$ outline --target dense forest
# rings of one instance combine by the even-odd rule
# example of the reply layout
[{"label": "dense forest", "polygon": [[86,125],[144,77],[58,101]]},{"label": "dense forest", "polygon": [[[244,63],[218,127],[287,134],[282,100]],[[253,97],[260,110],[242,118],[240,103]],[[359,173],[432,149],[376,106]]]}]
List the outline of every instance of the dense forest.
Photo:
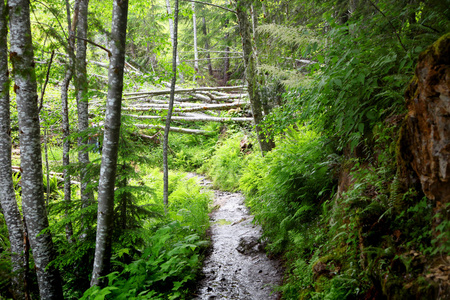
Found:
[{"label": "dense forest", "polygon": [[284,0],[272,1],[230,0],[160,0],[140,1],[118,0],[0,0],[0,299],[196,299],[203,263],[211,248],[209,214],[214,210],[212,190],[201,185],[198,176],[209,178],[215,190],[241,192],[263,234],[259,241],[269,257],[283,264],[282,281],[274,289],[281,299],[444,299],[450,298],[450,0]]}]

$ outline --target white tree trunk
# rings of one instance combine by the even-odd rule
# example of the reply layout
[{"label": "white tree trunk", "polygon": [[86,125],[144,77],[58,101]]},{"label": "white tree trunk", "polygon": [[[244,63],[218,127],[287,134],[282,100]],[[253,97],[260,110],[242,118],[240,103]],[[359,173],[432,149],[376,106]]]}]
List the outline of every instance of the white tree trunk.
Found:
[{"label": "white tree trunk", "polygon": [[0,5],[0,202],[4,217],[8,230],[9,238],[11,246],[11,262],[12,268],[11,287],[12,293],[15,299],[25,299],[25,283],[24,268],[25,268],[23,252],[24,252],[24,229],[19,210],[17,204],[13,185],[11,165],[10,108],[9,84],[7,50],[7,13],[4,0],[0,0]]},{"label": "white tree trunk", "polygon": [[[174,24],[173,20],[170,16],[172,15],[172,12],[170,4],[170,0],[166,0],[166,6],[167,12],[169,16],[169,24],[170,38],[172,46],[173,48],[174,44]],[[178,52],[176,54],[176,66],[178,67],[180,63]],[[183,74],[180,72],[179,71],[180,82],[183,83],[184,79]]]},{"label": "white tree trunk", "polygon": [[121,104],[123,88],[123,74],[125,59],[125,50],[127,23],[128,5],[128,0],[115,0],[113,3],[112,26],[111,35],[112,39],[111,48],[112,53],[108,75],[108,91],[104,138],[98,195],[97,233],[94,263],[91,282],[91,286],[96,285],[103,285],[99,278],[107,274],[109,270],[110,257],[111,253],[111,238],[113,221],[115,176],[116,174],[120,129],[121,119]]},{"label": "white tree trunk", "polygon": [[21,161],[22,175],[21,179],[22,191],[22,206],[34,259],[38,281],[40,295],[41,299],[63,299],[60,276],[56,267],[49,264],[55,257],[51,234],[43,231],[48,228],[47,212],[44,204],[40,130],[37,100],[37,91],[36,78],[33,57],[33,47],[31,37],[29,0],[10,0],[8,4],[10,15],[10,42],[11,46],[10,55],[14,71],[14,77],[15,83],[14,88],[18,111],[20,145],[21,149]]},{"label": "white tree trunk", "polygon": [[[215,133],[216,132],[210,131],[200,130],[183,128],[175,127],[170,127],[169,130],[170,131],[181,133],[199,135],[210,135]],[[165,126],[159,125],[136,124],[135,124],[136,127],[143,129],[156,129],[165,130]],[[166,206],[169,203],[165,203]]]},{"label": "white tree trunk", "polygon": [[194,66],[195,70],[194,81],[196,81],[196,78],[198,71],[199,73],[198,55],[197,40],[197,28],[196,19],[195,8],[195,4],[196,3],[192,2],[193,20],[193,26],[194,44]]}]

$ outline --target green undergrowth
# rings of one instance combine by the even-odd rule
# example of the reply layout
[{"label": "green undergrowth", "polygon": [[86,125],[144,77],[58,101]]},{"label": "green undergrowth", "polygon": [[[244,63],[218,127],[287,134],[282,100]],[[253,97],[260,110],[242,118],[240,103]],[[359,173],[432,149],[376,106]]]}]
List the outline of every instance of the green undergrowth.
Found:
[{"label": "green undergrowth", "polygon": [[387,126],[383,123],[377,123],[373,128],[371,139],[357,149],[338,155],[333,141],[325,137],[311,127],[293,126],[283,132],[276,141],[277,147],[263,156],[257,151],[243,153],[240,149],[243,134],[232,135],[227,139],[219,142],[213,156],[207,164],[208,173],[218,187],[233,190],[240,189],[246,195],[246,202],[255,216],[255,221],[263,226],[267,252],[284,259],[286,268],[283,284],[277,288],[285,299],[407,299],[417,296],[421,299],[434,299],[437,286],[426,277],[426,266],[433,262],[433,258],[448,254],[448,244],[445,232],[449,231],[448,222],[442,222],[439,229],[440,235],[433,234],[433,204],[421,192],[413,187],[404,189],[397,175],[396,144],[399,129],[397,125]]},{"label": "green undergrowth", "polygon": [[230,191],[236,191],[239,187],[239,181],[247,160],[247,156],[241,150],[240,144],[243,139],[244,141],[244,134],[240,132],[229,135],[229,138],[219,140],[215,147],[214,155],[205,163],[201,170],[207,174],[212,179],[214,188]]},{"label": "green undergrowth", "polygon": [[206,231],[209,226],[209,204],[212,199],[212,194],[206,191],[202,191],[197,178],[187,178],[184,173],[174,172],[169,173],[169,208],[165,216],[161,201],[162,197],[162,173],[157,169],[147,169],[143,167],[139,171],[144,174],[141,184],[147,185],[154,190],[153,194],[141,199],[137,204],[142,205],[153,206],[154,216],[143,219],[140,227],[133,231],[127,230],[113,249],[113,272],[106,276],[107,283],[105,288],[93,287],[87,290],[81,299],[189,299],[196,282],[198,272],[201,268],[202,258],[209,243],[206,238]]}]

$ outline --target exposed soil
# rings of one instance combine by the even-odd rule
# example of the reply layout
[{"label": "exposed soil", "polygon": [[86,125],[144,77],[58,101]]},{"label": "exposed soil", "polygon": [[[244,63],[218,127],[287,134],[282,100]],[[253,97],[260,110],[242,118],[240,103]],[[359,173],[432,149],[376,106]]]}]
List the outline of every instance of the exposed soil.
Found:
[{"label": "exposed soil", "polygon": [[[203,273],[205,277],[199,284],[197,295],[197,299],[237,299],[241,300],[252,299],[265,300],[278,299],[279,295],[273,292],[273,287],[280,283],[283,272],[280,262],[268,258],[259,239],[262,233],[260,227],[252,223],[253,218],[245,206],[242,194],[219,191],[215,191],[214,205],[216,209],[210,214],[212,244],[210,253],[204,262]],[[208,185],[207,181],[203,179],[204,184]]]}]

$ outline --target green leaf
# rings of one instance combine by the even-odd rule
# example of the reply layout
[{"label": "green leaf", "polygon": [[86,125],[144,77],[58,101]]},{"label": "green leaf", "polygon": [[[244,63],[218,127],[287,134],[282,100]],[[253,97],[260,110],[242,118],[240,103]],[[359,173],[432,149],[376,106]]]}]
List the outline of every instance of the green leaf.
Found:
[{"label": "green leaf", "polygon": [[373,110],[369,110],[366,114],[367,118],[371,120],[374,120],[377,116],[376,112]]},{"label": "green leaf", "polygon": [[359,83],[364,84],[365,80],[365,75],[363,73],[359,73],[361,74],[358,74],[357,78],[358,82],[361,82]]},{"label": "green leaf", "polygon": [[358,126],[358,131],[363,134],[364,132],[364,123],[359,123]]},{"label": "green leaf", "polygon": [[317,59],[321,65],[322,64],[324,63],[324,57],[322,55],[318,55],[317,58]]}]

